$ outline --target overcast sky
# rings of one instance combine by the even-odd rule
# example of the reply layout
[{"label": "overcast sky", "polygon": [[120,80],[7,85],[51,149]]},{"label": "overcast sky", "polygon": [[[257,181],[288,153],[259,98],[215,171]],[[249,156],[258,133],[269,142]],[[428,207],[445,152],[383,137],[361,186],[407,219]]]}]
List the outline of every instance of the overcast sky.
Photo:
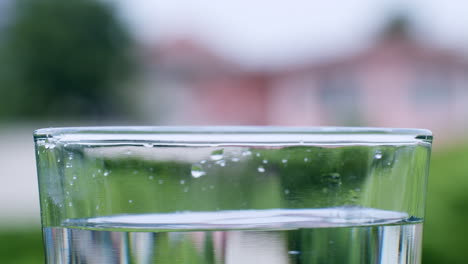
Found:
[{"label": "overcast sky", "polygon": [[121,11],[140,40],[153,41],[178,32],[192,32],[220,51],[248,63],[283,61],[289,59],[294,59],[307,53],[317,57],[348,52],[360,47],[370,39],[382,25],[391,12],[404,9],[415,19],[418,30],[424,32],[429,42],[448,47],[468,47],[468,1],[462,0],[358,0],[336,1],[294,0],[289,1],[279,0],[237,0],[227,1],[205,0],[118,0]]}]

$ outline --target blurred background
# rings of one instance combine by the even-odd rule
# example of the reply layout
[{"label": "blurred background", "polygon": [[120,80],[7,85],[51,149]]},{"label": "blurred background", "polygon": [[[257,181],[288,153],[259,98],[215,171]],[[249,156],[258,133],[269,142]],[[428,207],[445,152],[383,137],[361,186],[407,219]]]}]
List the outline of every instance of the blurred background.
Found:
[{"label": "blurred background", "polygon": [[43,263],[37,186],[32,135],[34,128],[57,126],[106,125],[227,125],[354,126],[418,127],[431,129],[435,135],[435,147],[432,161],[424,239],[423,263],[465,263],[467,258],[468,231],[465,226],[468,219],[468,137],[465,132],[468,126],[468,2],[460,0],[352,0],[339,3],[301,0],[275,3],[271,1],[149,0],[0,0],[0,263]]}]

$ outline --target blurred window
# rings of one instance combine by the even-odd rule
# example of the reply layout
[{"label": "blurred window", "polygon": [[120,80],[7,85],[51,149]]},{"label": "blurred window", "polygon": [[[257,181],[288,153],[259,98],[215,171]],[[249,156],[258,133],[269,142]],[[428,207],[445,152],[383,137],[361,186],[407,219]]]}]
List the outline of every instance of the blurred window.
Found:
[{"label": "blurred window", "polygon": [[325,115],[330,119],[329,121],[336,123],[336,125],[357,125],[361,124],[360,105],[360,100],[361,96],[357,79],[354,75],[348,72],[338,72],[340,73],[327,74],[322,77],[319,83],[318,93],[320,102],[325,111]]},{"label": "blurred window", "polygon": [[410,91],[411,100],[419,105],[448,104],[452,102],[454,90],[454,75],[449,66],[438,65],[438,66],[422,67],[416,74]]}]

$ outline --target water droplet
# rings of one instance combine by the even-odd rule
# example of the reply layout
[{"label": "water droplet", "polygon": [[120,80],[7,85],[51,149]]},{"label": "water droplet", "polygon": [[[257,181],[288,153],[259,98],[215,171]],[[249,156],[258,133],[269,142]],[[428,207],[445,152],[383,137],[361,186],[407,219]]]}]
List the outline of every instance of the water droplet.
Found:
[{"label": "water droplet", "polygon": [[311,149],[307,149],[306,152],[311,152]]},{"label": "water droplet", "polygon": [[387,165],[390,166],[391,164],[391,162],[388,162]]},{"label": "water droplet", "polygon": [[189,188],[187,187],[185,188],[184,189],[183,191],[185,192],[188,192]]},{"label": "water droplet", "polygon": [[99,211],[99,205],[98,205],[95,207],[97,211],[98,209]]},{"label": "water droplet", "polygon": [[60,157],[58,160],[57,158],[57,163],[60,163],[61,161]]},{"label": "water droplet", "polygon": [[158,180],[159,185],[160,184],[163,184],[164,182],[164,180]]},{"label": "water droplet", "polygon": [[267,164],[268,162],[269,161],[265,159],[261,162],[263,162],[263,164]]},{"label": "water droplet", "polygon": [[252,152],[248,150],[244,151],[240,154],[243,156],[248,156],[252,155]]},{"label": "water droplet", "polygon": [[72,182],[70,182],[69,185],[72,186],[75,184]]},{"label": "water droplet", "polygon": [[61,209],[63,205],[61,204],[58,205]]},{"label": "water droplet", "polygon": [[260,153],[256,153],[256,157],[260,157],[262,155]]},{"label": "water droplet", "polygon": [[216,162],[216,164],[222,167],[225,167],[226,165],[226,161],[224,160],[220,160]]},{"label": "water droplet", "polygon": [[286,159],[282,159],[282,163],[284,164],[288,162],[288,160]]},{"label": "water droplet", "polygon": [[95,178],[96,176],[96,174],[94,172],[92,175],[92,178]]},{"label": "water droplet", "polygon": [[376,151],[374,155],[374,158],[377,159],[381,159],[383,155],[381,151]]},{"label": "water droplet", "polygon": [[66,194],[69,195],[69,191],[67,191]]},{"label": "water droplet", "polygon": [[72,168],[73,166],[71,163],[67,162],[65,167],[68,168]]},{"label": "water droplet", "polygon": [[103,174],[103,176],[107,177],[109,174],[108,170],[107,172],[106,170]]},{"label": "water droplet", "polygon": [[308,162],[310,160],[307,158],[308,157],[304,158],[304,162]]},{"label": "water droplet", "polygon": [[148,177],[149,180],[153,180],[154,178],[155,177],[151,175],[149,176]]},{"label": "water droplet", "polygon": [[180,184],[183,184],[181,185],[185,184],[185,180],[180,180]]},{"label": "water droplet", "polygon": [[208,161],[205,160],[203,160],[199,162],[201,163],[199,164],[204,164]]},{"label": "water droplet", "polygon": [[212,152],[210,158],[213,160],[218,161],[216,160],[221,160],[223,157],[224,150],[222,149],[218,149],[220,150],[216,150]]},{"label": "water droplet", "polygon": [[127,202],[132,203],[133,203],[133,200],[130,200]]},{"label": "water droplet", "polygon": [[296,255],[300,254],[300,251],[288,251],[288,254],[292,255]]},{"label": "water droplet", "polygon": [[97,172],[100,173],[103,171],[100,169],[98,169]]},{"label": "water droplet", "polygon": [[68,204],[69,207],[72,207],[73,205],[70,201]]},{"label": "water droplet", "polygon": [[263,173],[265,172],[265,168],[261,166],[260,166],[257,168],[258,172]]},{"label": "water droplet", "polygon": [[75,174],[72,178],[74,179],[72,180],[76,180],[77,178],[77,176]]},{"label": "water droplet", "polygon": [[191,172],[192,177],[197,178],[198,178],[205,175],[206,173],[201,167],[201,166],[196,165],[192,165]]},{"label": "water droplet", "polygon": [[73,153],[70,153],[68,157],[68,160],[73,160],[74,156]]},{"label": "water droplet", "polygon": [[234,162],[238,162],[241,160],[239,158],[235,157],[234,157],[230,160]]},{"label": "water droplet", "polygon": [[285,194],[289,194],[291,192],[287,189],[285,189],[284,192]]}]

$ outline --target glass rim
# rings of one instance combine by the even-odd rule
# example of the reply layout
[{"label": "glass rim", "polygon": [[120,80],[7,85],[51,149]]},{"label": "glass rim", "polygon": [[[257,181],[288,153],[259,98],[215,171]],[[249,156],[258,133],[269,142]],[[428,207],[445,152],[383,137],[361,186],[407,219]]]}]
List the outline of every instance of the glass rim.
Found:
[{"label": "glass rim", "polygon": [[363,143],[393,144],[397,143],[404,144],[421,143],[432,144],[432,132],[426,129],[396,128],[364,127],[299,127],[277,126],[95,126],[93,127],[67,127],[45,128],[35,130],[33,134],[36,141],[44,139],[67,143],[72,142],[104,143],[145,142],[152,142],[174,144],[178,143],[209,144],[249,144],[253,143],[270,144],[298,144],[324,144]]}]

